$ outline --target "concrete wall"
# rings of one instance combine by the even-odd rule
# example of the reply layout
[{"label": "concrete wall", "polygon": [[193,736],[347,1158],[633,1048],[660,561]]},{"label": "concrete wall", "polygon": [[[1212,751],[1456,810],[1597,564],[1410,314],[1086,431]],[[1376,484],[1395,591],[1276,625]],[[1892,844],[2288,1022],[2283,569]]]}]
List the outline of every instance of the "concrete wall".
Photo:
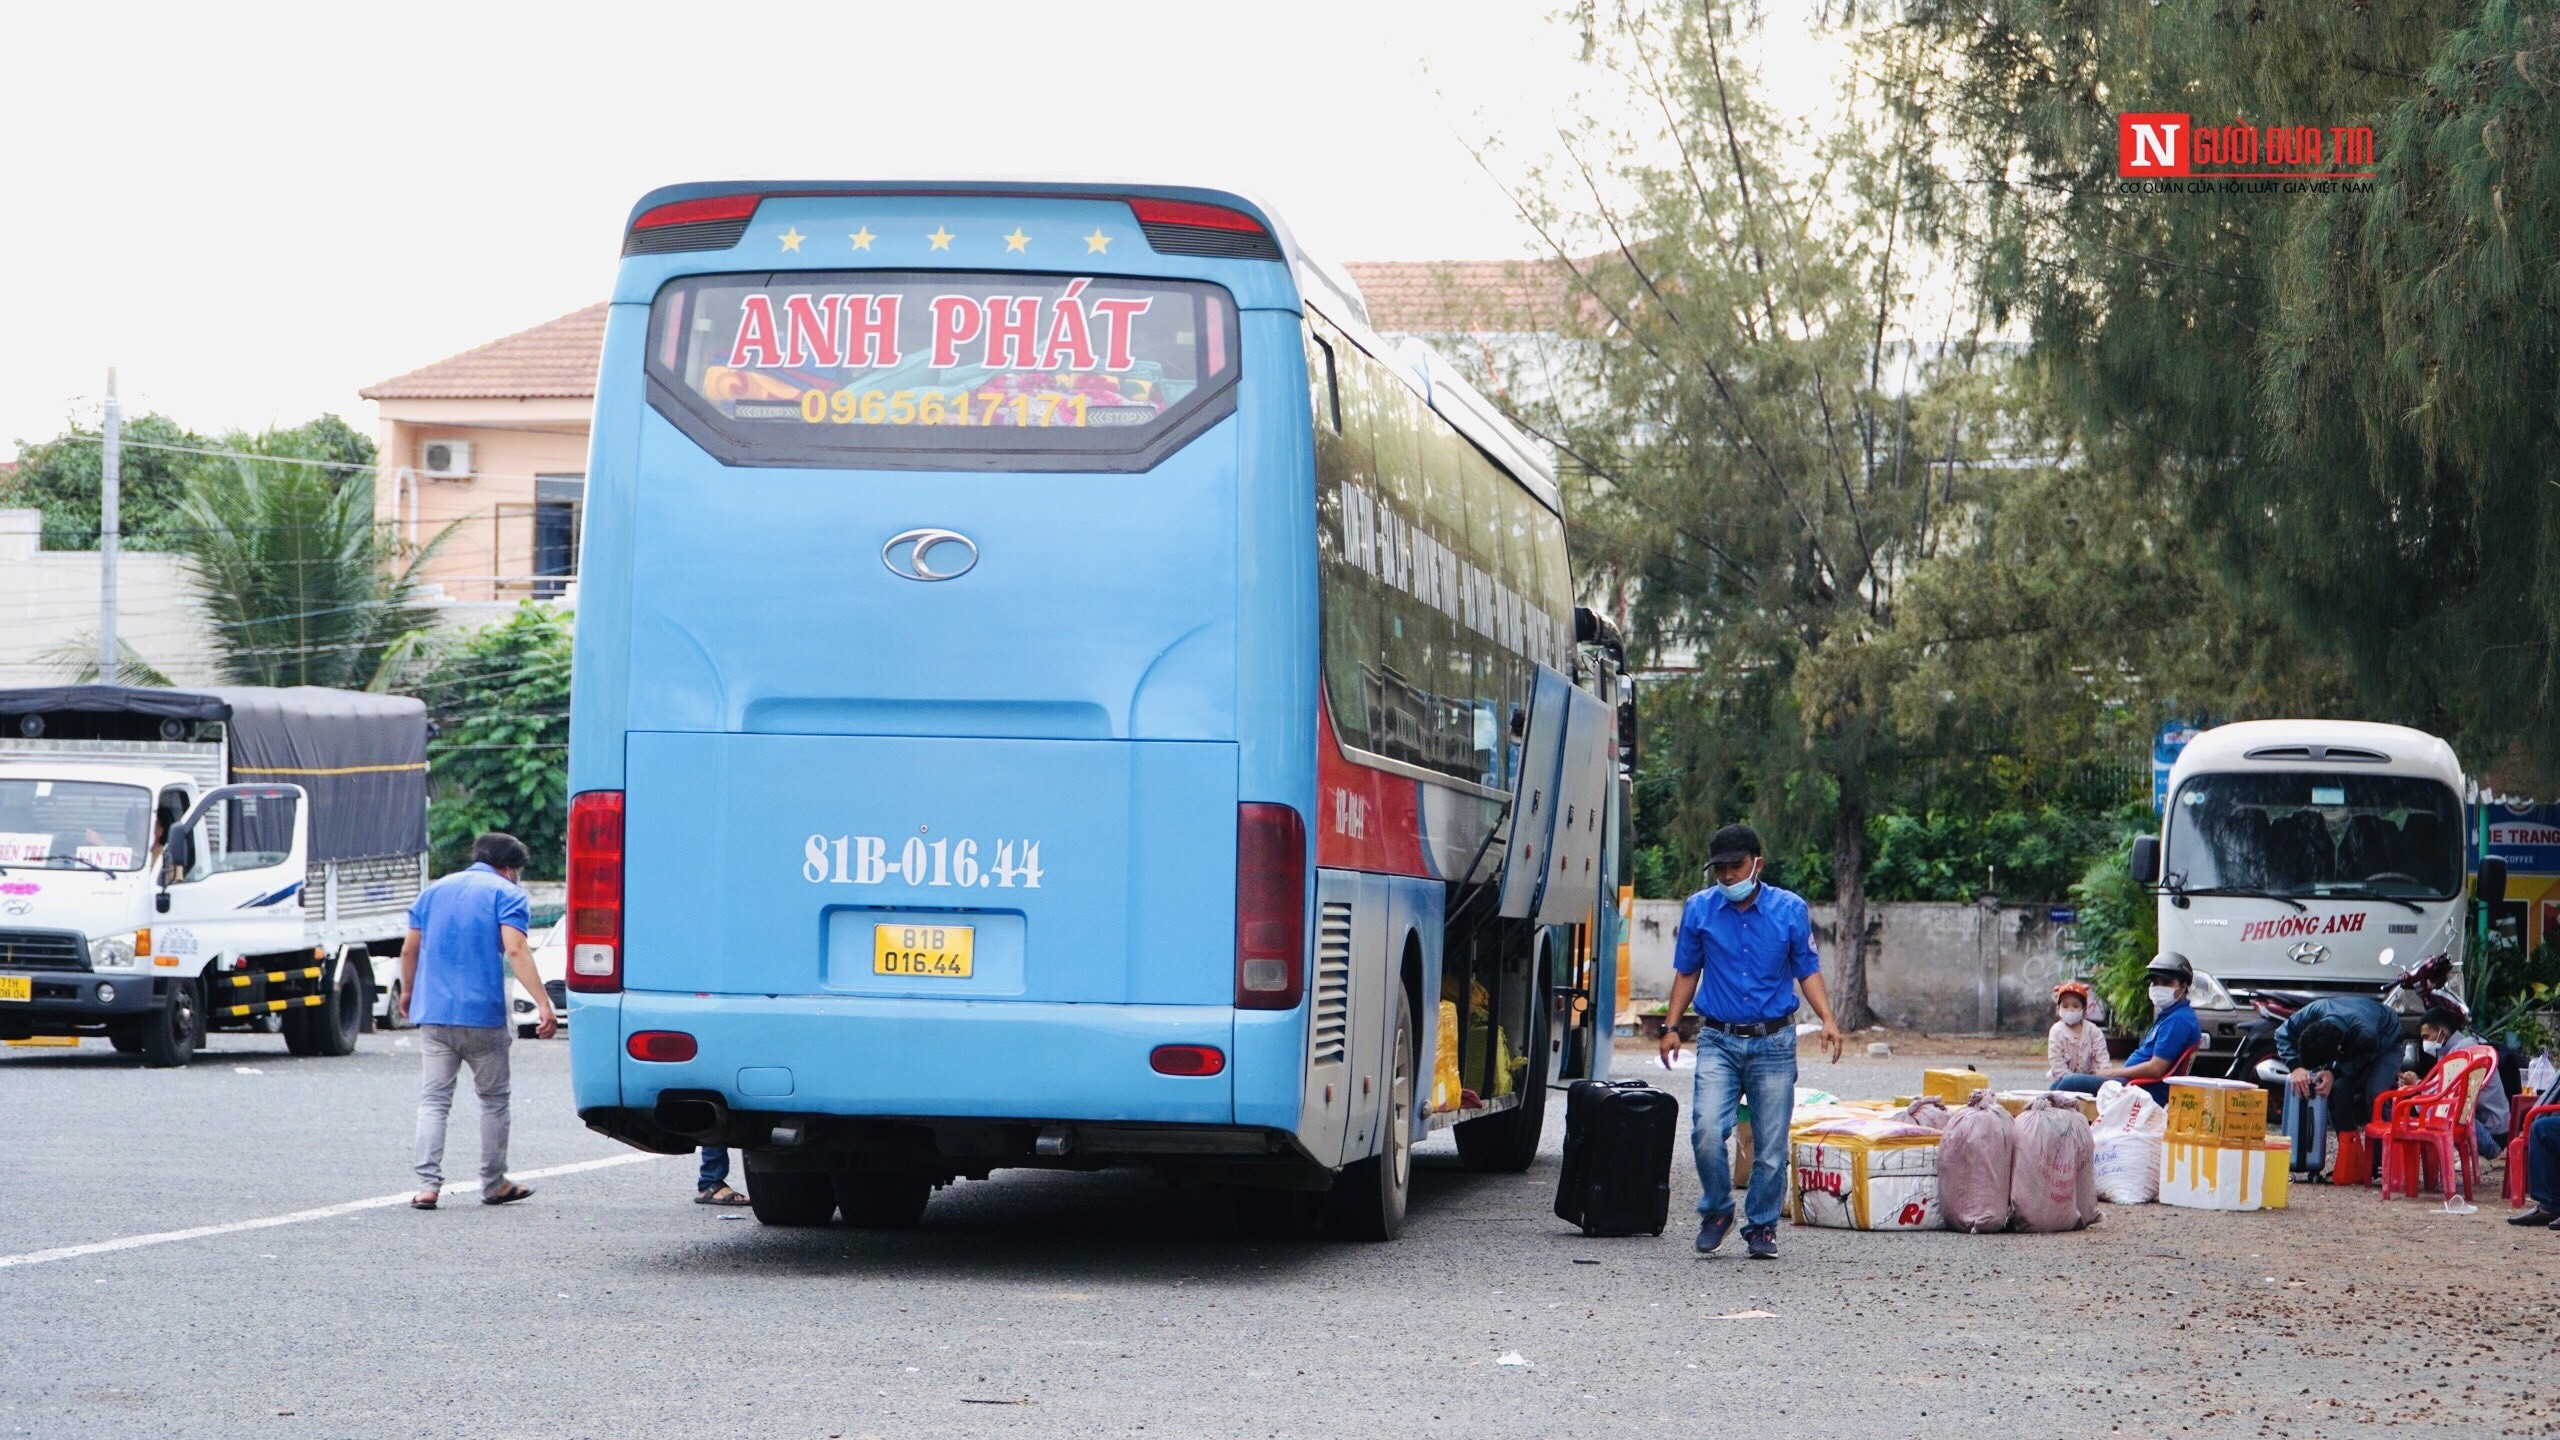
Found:
[{"label": "concrete wall", "polygon": [[[2061,929],[2051,922],[2049,908],[1976,904],[1894,903],[1869,906],[1871,945],[1868,977],[1871,1007],[1886,1024],[1941,1034],[2040,1033],[2050,1024],[2050,989],[2068,975],[2060,949]],[[1681,901],[1637,900],[1630,938],[1633,999],[1640,1006],[1667,995]],[[1833,910],[1827,905],[1814,907],[1817,940],[1829,975],[1837,951]]]},{"label": "concrete wall", "polygon": [[[19,686],[70,683],[72,673],[44,656],[52,648],[82,639],[94,649],[99,621],[100,555],[95,551],[46,551],[39,548],[43,516],[36,509],[0,510],[0,685]],[[204,616],[172,554],[123,550],[118,560],[118,635],[121,642],[182,686],[218,683],[210,664]]]}]

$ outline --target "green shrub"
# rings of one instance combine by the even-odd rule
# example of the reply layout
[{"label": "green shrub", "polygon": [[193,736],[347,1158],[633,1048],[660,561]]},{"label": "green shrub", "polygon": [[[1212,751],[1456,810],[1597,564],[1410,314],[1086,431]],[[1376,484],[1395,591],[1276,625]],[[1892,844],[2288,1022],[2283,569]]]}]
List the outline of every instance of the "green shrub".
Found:
[{"label": "green shrub", "polygon": [[2132,878],[2128,863],[2133,837],[2129,835],[2092,861],[2069,893],[2078,913],[2066,951],[2107,1005],[2111,1025],[2120,1032],[2136,1033],[2148,1027],[2152,1017],[2144,974],[2158,947],[2156,900],[2149,889]]}]

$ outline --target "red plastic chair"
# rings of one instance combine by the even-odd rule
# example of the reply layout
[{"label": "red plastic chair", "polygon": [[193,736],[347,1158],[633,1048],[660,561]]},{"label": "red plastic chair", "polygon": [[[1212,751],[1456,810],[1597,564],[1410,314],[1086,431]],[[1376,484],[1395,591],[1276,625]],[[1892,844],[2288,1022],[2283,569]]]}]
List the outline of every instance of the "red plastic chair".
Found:
[{"label": "red plastic chair", "polygon": [[2528,1150],[2531,1128],[2534,1121],[2545,1116],[2560,1115],[2560,1103],[2533,1106],[2534,1095],[2528,1093],[2515,1096],[2511,1105],[2511,1115],[2517,1117],[2506,1142],[2504,1194],[2511,1208],[2522,1208],[2528,1203],[2529,1165]]},{"label": "red plastic chair", "polygon": [[2448,1197],[2458,1189],[2467,1201],[2476,1188],[2478,1161],[2470,1130],[2477,1095],[2495,1069],[2496,1054],[2486,1047],[2466,1047],[2445,1056],[2424,1083],[2408,1091],[2389,1092],[2377,1106],[2377,1121],[2367,1127],[2367,1138],[2380,1146],[2382,1198],[2388,1200],[2396,1193],[2416,1195],[2426,1187],[2430,1161]]}]

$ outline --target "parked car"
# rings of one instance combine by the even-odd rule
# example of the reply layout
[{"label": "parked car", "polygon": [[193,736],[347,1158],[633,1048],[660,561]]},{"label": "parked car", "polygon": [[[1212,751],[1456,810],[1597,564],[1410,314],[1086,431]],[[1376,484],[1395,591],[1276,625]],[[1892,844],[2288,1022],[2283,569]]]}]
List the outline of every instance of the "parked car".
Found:
[{"label": "parked car", "polygon": [[[541,910],[536,912],[538,928],[530,938],[534,965],[559,1019],[560,1031],[565,1032],[569,1020],[566,983],[568,952],[565,921],[555,913],[544,924]],[[510,1011],[520,1037],[533,1039],[538,1019],[538,1006],[510,972],[507,983]]]}]

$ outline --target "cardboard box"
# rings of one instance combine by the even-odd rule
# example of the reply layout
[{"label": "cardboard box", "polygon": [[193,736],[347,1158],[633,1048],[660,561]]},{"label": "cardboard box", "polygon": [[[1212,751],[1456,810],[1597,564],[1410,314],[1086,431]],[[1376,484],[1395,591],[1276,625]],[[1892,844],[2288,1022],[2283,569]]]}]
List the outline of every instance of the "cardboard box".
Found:
[{"label": "cardboard box", "polygon": [[2189,1139],[2208,1144],[2257,1144],[2267,1135],[2267,1093],[2254,1082],[2196,1077],[2169,1078],[2167,1136],[2172,1140]]},{"label": "cardboard box", "polygon": [[2245,1144],[2209,1144],[2172,1135],[2163,1146],[2160,1203],[2206,1210],[2242,1211],[2285,1208],[2289,1198],[2289,1142],[2260,1138]]},{"label": "cardboard box", "polygon": [[1967,1069],[1929,1069],[1924,1071],[1923,1094],[1941,1099],[1951,1107],[1962,1106],[1975,1091],[1991,1088],[1989,1078],[1976,1070]]}]

